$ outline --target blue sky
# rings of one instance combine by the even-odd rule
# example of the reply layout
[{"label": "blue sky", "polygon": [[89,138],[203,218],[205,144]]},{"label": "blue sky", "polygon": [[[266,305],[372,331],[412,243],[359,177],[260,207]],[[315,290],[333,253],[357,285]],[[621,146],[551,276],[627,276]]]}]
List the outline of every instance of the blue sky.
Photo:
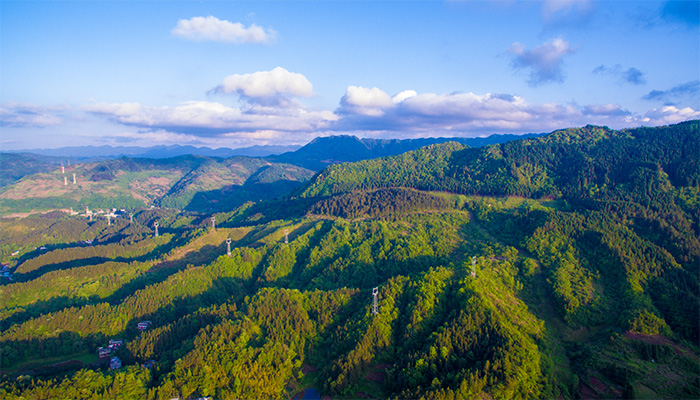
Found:
[{"label": "blue sky", "polygon": [[379,138],[408,138],[434,136],[474,137],[500,133],[548,132],[559,128],[597,124],[615,128],[662,125],[700,118],[700,3],[696,1],[604,1],[582,0],[529,1],[304,1],[242,2],[98,1],[4,1],[0,1],[0,149],[8,150],[102,144],[144,146],[178,144],[215,147],[239,147],[269,144],[304,144],[315,137],[342,134]]}]

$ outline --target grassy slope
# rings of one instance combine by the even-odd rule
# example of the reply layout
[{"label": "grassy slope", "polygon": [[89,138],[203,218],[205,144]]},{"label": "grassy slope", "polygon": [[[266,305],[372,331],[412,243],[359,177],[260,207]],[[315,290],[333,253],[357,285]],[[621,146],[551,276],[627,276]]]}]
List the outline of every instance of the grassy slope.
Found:
[{"label": "grassy slope", "polygon": [[[0,213],[5,213],[74,208],[133,208],[139,206],[159,205],[183,209],[193,202],[194,197],[200,193],[215,200],[223,196],[234,197],[228,201],[233,208],[252,198],[256,201],[271,193],[275,196],[282,195],[312,176],[312,172],[299,167],[275,164],[256,158],[234,157],[227,159],[218,159],[202,157],[184,156],[165,160],[135,159],[121,159],[70,166],[63,174],[60,166],[48,171],[26,176],[17,182],[0,190]],[[194,207],[209,207],[202,200],[194,201]],[[73,185],[73,174],[77,176]],[[254,179],[247,185],[248,178]]]}]

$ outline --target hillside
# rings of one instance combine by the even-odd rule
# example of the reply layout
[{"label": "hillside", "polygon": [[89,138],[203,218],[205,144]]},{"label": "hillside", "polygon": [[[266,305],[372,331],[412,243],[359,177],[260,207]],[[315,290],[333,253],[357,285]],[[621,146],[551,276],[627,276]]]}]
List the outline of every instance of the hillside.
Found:
[{"label": "hillside", "polygon": [[[226,159],[192,156],[181,156],[168,159],[140,159],[124,158],[66,166],[65,171],[55,164],[50,171],[27,176],[12,185],[0,189],[0,212],[6,213],[72,208],[77,211],[88,208],[132,208],[152,205],[204,211],[234,207],[246,202],[273,198],[284,195],[310,177],[312,172],[295,166],[274,164],[258,158],[234,157]],[[256,177],[269,168],[281,171],[264,182]]]},{"label": "hillside", "polygon": [[697,156],[700,152],[700,124],[697,120],[680,124],[657,128],[644,128],[616,131],[603,127],[590,126],[557,131],[539,138],[515,141],[478,148],[467,148],[453,143],[439,144],[398,156],[347,164],[331,166],[316,177],[303,192],[302,196],[326,195],[359,189],[393,186],[408,186],[417,188],[484,195],[559,196],[561,190],[571,195],[582,196],[591,191],[610,193],[616,184],[635,184],[634,179],[643,171],[656,169],[660,173],[667,175],[673,185],[684,187],[697,186],[700,179],[700,161]]},{"label": "hillside", "polygon": [[[216,213],[217,228],[211,228],[208,214],[160,208],[135,210],[133,221],[120,217],[112,225],[58,212],[0,221],[0,256],[14,279],[0,278],[0,398],[35,398],[288,398],[309,388],[334,398],[450,399],[611,398],[694,399],[700,397],[700,278],[697,268],[700,258],[697,163],[698,121],[666,127],[619,131],[594,126],[556,131],[547,136],[474,149],[455,143],[436,144],[397,156],[331,166],[315,176],[295,197],[247,204]],[[173,188],[173,200],[197,183],[236,167],[236,161],[186,159],[194,164]],[[291,167],[273,163],[256,169],[239,187],[288,180]],[[114,353],[124,366],[111,371],[96,352],[113,338],[126,340]],[[152,322],[144,331],[136,328],[141,321]],[[154,237],[153,225],[160,222],[160,236]]]},{"label": "hillside", "polygon": [[[233,149],[186,146],[179,145],[146,147],[112,146],[78,146],[53,149],[33,149],[0,153],[0,188],[13,183],[25,176],[40,172],[48,172],[59,165],[86,163],[125,157],[133,159],[138,158],[164,159],[185,156],[193,156],[227,158],[239,156],[267,158],[272,164],[285,163],[316,171],[320,170],[331,164],[355,161],[399,154],[432,144],[455,140],[471,147],[476,147],[529,137],[541,136],[535,133],[525,135],[493,135],[483,138],[449,138],[399,139],[385,140],[360,138],[349,136],[318,137],[304,147],[296,146],[267,145]],[[281,192],[274,191],[275,197]]]},{"label": "hillside", "polygon": [[0,153],[0,188],[6,186],[15,182],[27,175],[42,172],[47,172],[61,165],[65,160],[34,154],[20,153]]},{"label": "hillside", "polygon": [[347,162],[352,162],[396,155],[421,148],[429,145],[449,142],[453,141],[471,147],[481,147],[489,144],[504,143],[509,141],[541,136],[540,134],[513,135],[499,135],[495,134],[484,138],[431,138],[409,139],[375,139],[344,135],[327,137],[318,137],[298,150],[268,157],[272,161],[287,163],[318,171],[323,169],[330,165]]}]

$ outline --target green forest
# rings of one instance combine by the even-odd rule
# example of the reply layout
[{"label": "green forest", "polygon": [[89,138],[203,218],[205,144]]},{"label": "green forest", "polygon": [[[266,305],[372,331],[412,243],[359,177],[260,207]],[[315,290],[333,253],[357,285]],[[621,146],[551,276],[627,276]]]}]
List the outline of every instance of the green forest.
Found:
[{"label": "green forest", "polygon": [[[110,222],[58,211],[0,219],[0,258],[9,274],[0,277],[0,399],[259,399],[288,399],[310,388],[334,399],[600,399],[698,399],[700,390],[700,120],[662,127],[618,130],[595,126],[560,130],[539,137],[474,148],[451,142],[431,145],[396,156],[331,165],[303,184],[283,186],[288,193],[255,189],[226,199],[221,188],[195,192],[209,169],[240,166],[234,161],[198,164],[173,187],[170,208],[129,207],[134,219],[122,216]],[[248,186],[289,180],[296,167],[270,164],[247,174]],[[111,353],[122,361],[120,368],[110,369],[110,358],[97,356],[112,338],[125,341]],[[215,192],[224,204],[206,208]],[[253,192],[267,200],[241,202]],[[242,182],[234,193],[247,190]]]}]

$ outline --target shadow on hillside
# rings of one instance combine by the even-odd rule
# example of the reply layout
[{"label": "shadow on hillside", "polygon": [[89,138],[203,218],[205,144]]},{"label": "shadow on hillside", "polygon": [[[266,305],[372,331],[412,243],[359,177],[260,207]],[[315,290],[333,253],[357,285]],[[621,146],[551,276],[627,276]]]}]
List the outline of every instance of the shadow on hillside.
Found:
[{"label": "shadow on hillside", "polygon": [[308,211],[311,205],[319,200],[316,198],[294,198],[288,199],[264,201],[253,204],[243,210],[239,211],[221,225],[225,227],[234,227],[253,226],[265,224],[277,220],[292,220],[303,217]]},{"label": "shadow on hillside", "polygon": [[72,297],[61,296],[51,298],[47,300],[43,300],[37,301],[28,306],[24,306],[22,311],[17,312],[6,318],[0,321],[0,331],[5,331],[10,328],[13,324],[20,324],[43,314],[55,312],[70,307],[81,307],[85,305],[93,304],[102,300],[97,296],[92,296],[88,298],[84,297]]},{"label": "shadow on hillside", "polygon": [[[78,259],[55,263],[46,264],[34,270],[24,273],[18,273],[13,275],[14,283],[27,282],[38,278],[47,273],[58,270],[65,270],[111,262],[129,263],[132,262],[142,262],[156,258],[163,254],[167,253],[173,249],[184,244],[188,239],[177,235],[181,232],[170,230],[166,230],[162,233],[172,233],[176,236],[167,243],[156,247],[148,253],[139,256],[131,257],[94,257]],[[123,238],[119,239],[105,243],[100,243],[100,246],[118,242]],[[89,246],[80,246],[84,248]]]},{"label": "shadow on hillside", "polygon": [[[258,279],[264,271],[264,262],[260,262],[249,279],[222,277],[213,280],[211,286],[202,292],[190,296],[186,295],[171,301],[166,298],[157,299],[156,310],[138,316],[132,309],[127,313],[133,315],[123,326],[123,330],[111,336],[102,332],[81,334],[70,331],[78,329],[77,325],[61,327],[65,330],[56,337],[40,339],[9,341],[3,343],[5,357],[3,368],[14,368],[29,359],[40,357],[64,357],[68,360],[73,355],[84,351],[93,352],[100,346],[104,346],[110,337],[132,340],[141,334],[137,329],[138,321],[152,321],[149,331],[175,322],[186,316],[208,307],[217,306],[225,303],[236,304],[240,310],[245,310],[244,299],[262,288],[279,286],[282,281],[262,282]],[[339,271],[329,266],[324,266],[318,271],[302,271],[319,275],[320,280],[310,279],[308,285],[300,284],[296,286],[303,291],[316,289],[333,290],[345,287],[357,287],[368,293],[371,287],[384,285],[392,276],[416,273],[432,266],[444,264],[446,260],[427,256],[421,256],[413,259],[376,264],[354,264],[349,268]],[[220,255],[225,246],[208,246],[191,253],[176,262],[155,270],[150,282],[145,276],[130,284],[129,288],[124,287],[104,301],[109,301],[112,305],[108,313],[88,317],[98,326],[121,325],[120,320],[124,316],[117,307],[130,295],[149,284],[165,280],[170,275],[190,263],[214,259]],[[350,302],[339,309],[329,326],[341,326],[357,314],[367,313],[370,303],[369,296],[353,296]],[[178,341],[168,337],[156,339],[158,355],[154,357],[160,361],[162,357],[167,357],[167,352],[179,348],[185,351],[189,339],[198,335],[199,329],[190,329],[185,337],[178,337]],[[133,303],[134,307],[140,309],[155,300],[143,297]],[[309,240],[316,243],[323,238],[323,228]],[[131,355],[125,354],[124,360],[127,365],[138,360]],[[67,321],[80,316],[77,312],[61,317]],[[54,306],[58,306],[62,299],[53,299]],[[90,332],[91,328],[83,326],[84,331]],[[44,307],[50,307],[51,301],[47,301]],[[27,371],[14,371],[20,373]]]},{"label": "shadow on hillside", "polygon": [[43,314],[56,312],[71,307],[80,307],[85,305],[106,302],[113,305],[119,303],[132,294],[151,285],[162,282],[172,275],[187,268],[188,265],[198,265],[210,263],[226,251],[225,245],[214,246],[206,245],[199,250],[188,253],[180,259],[162,262],[154,265],[151,269],[127,282],[110,295],[104,298],[96,296],[84,297],[55,297],[47,300],[39,301],[23,307],[24,310],[14,314],[0,322],[0,329],[5,330],[14,324],[20,324]]},{"label": "shadow on hillside", "polygon": [[114,305],[119,303],[132,294],[151,285],[162,282],[172,275],[192,265],[196,266],[210,263],[226,252],[225,245],[222,244],[217,246],[211,245],[205,245],[197,251],[191,251],[179,259],[166,261],[156,264],[143,274],[128,282],[123,285],[111,295],[102,300]]},{"label": "shadow on hillside", "polygon": [[260,242],[260,240],[280,229],[280,226],[276,226],[260,225],[248,232],[245,236],[234,243],[235,247],[258,247],[264,244]]},{"label": "shadow on hillside", "polygon": [[293,190],[303,185],[303,182],[287,180],[279,180],[271,183],[256,183],[240,185],[230,185],[219,189],[208,191],[204,191],[196,193],[190,202],[184,209],[188,211],[211,212],[218,212],[229,211],[251,201],[256,202],[260,201],[278,199],[288,194]]},{"label": "shadow on hillside", "polygon": [[[13,369],[28,359],[66,356],[67,360],[72,355],[83,351],[96,352],[98,347],[107,345],[107,339],[111,337],[132,340],[141,333],[137,330],[137,323],[146,320],[153,321],[149,330],[175,321],[188,314],[195,312],[201,308],[222,304],[227,301],[241,302],[246,292],[241,289],[246,281],[242,279],[226,277],[222,277],[214,280],[211,287],[204,292],[191,296],[182,297],[160,307],[156,311],[132,318],[125,324],[125,329],[114,335],[107,335],[100,333],[81,334],[71,331],[72,327],[66,326],[58,336],[49,338],[9,341],[3,342],[2,374],[8,367]],[[112,307],[110,315],[101,315],[95,323],[102,323],[101,319],[110,318],[116,321],[121,318],[116,309]],[[31,373],[30,368],[23,368],[15,373]],[[173,347],[181,343],[173,343]],[[79,318],[77,312],[74,317]]]}]

